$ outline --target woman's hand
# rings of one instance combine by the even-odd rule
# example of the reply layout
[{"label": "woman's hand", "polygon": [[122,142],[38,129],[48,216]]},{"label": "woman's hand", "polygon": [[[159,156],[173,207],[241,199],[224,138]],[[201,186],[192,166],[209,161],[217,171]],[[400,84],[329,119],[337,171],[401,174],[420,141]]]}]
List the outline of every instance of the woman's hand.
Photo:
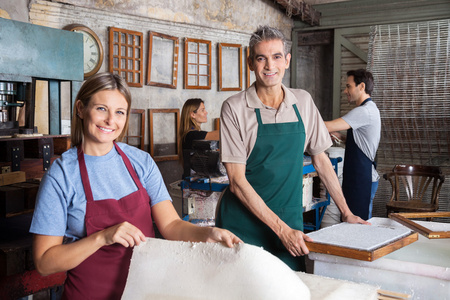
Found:
[{"label": "woman's hand", "polygon": [[181,220],[178,215],[171,202],[168,199],[167,201],[163,201],[156,204],[152,207],[152,215],[157,227],[164,238],[168,240],[175,240],[195,242],[222,242],[229,247],[233,247],[234,244],[241,243],[243,241],[229,231],[227,230],[214,227],[201,227],[185,221]]},{"label": "woman's hand", "polygon": [[125,247],[132,247],[138,245],[146,240],[145,235],[135,226],[127,222],[125,222],[109,227],[97,233],[102,236],[105,245],[111,245],[115,243],[118,243]]},{"label": "woman's hand", "polygon": [[215,228],[209,228],[211,229],[205,240],[207,241],[205,242],[222,242],[226,244],[230,248],[234,247],[234,244],[243,243],[243,241],[231,232],[227,230],[214,227]]}]

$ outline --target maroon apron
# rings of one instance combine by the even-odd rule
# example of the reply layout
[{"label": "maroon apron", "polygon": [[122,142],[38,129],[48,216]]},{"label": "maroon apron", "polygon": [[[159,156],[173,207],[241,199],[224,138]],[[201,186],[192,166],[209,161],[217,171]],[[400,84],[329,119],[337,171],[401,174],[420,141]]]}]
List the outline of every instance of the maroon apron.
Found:
[{"label": "maroon apron", "polygon": [[[131,247],[126,248],[120,244],[116,243],[109,246],[102,247],[76,267],[68,271],[64,289],[63,299],[120,299],[124,289],[128,273],[132,251]],[[140,181],[128,158],[114,142],[116,149],[121,156],[129,172],[138,188],[138,190],[118,200],[114,199],[107,199],[94,201],[82,149],[78,146],[78,159],[81,176],[87,200],[85,221],[87,236],[104,229],[126,221],[139,228],[146,237],[155,237],[154,233],[149,196]]]}]

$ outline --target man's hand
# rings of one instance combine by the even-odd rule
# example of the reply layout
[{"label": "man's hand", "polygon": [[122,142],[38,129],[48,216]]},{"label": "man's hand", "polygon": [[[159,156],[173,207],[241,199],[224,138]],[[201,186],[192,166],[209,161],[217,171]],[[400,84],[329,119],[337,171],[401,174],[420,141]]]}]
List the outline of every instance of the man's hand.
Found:
[{"label": "man's hand", "polygon": [[355,215],[351,214],[352,215],[344,216],[342,217],[344,222],[353,223],[363,224],[367,225],[371,225],[372,224],[368,222]]},{"label": "man's hand", "polygon": [[340,144],[344,144],[345,142],[345,136],[343,135],[339,132],[335,131],[336,132],[330,132],[331,139],[337,143]]},{"label": "man's hand", "polygon": [[307,255],[309,251],[304,241],[313,241],[312,239],[301,231],[290,228],[286,230],[282,231],[279,237],[285,247],[293,257]]}]

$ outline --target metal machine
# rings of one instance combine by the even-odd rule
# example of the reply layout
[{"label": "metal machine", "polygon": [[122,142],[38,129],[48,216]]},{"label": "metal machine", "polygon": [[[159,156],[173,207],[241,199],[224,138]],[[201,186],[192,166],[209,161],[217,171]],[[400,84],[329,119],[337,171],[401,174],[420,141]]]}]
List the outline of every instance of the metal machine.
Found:
[{"label": "metal machine", "polygon": [[[19,107],[30,107],[34,106],[29,104],[25,106],[27,90],[31,86],[25,82],[20,82],[0,81],[0,136],[6,136],[13,135],[17,133],[33,133],[33,124],[25,124],[26,114],[25,112],[16,113]],[[23,129],[19,130],[20,125],[22,125]],[[17,119],[20,115],[21,122]],[[26,128],[27,125],[32,127],[30,128]]]},{"label": "metal machine", "polygon": [[[71,83],[71,99],[73,100],[80,87],[84,77],[83,66],[83,43],[82,34],[0,18],[0,164],[2,168],[0,202],[0,295],[6,299],[15,299],[59,285],[65,280],[65,273],[59,273],[44,277],[40,276],[33,267],[30,256],[32,237],[28,231],[31,220],[30,210],[34,207],[33,198],[37,191],[37,187],[29,187],[20,174],[33,176],[32,170],[39,168],[39,163],[44,166],[49,165],[52,152],[47,146],[53,141],[53,137],[61,134],[61,125],[60,86],[62,81]],[[35,119],[35,90],[37,80],[48,82],[49,132],[51,136],[33,137],[16,136],[16,134],[28,134],[34,132]],[[25,168],[24,157],[29,158]],[[7,183],[13,181],[16,186]],[[20,181],[15,181],[19,177]]]},{"label": "metal machine", "polygon": [[220,161],[219,145],[219,141],[203,140],[194,140],[193,143],[193,151],[191,151],[189,159],[190,168],[195,171],[198,176],[209,177],[217,177],[221,176],[226,175],[226,171],[224,166]]}]

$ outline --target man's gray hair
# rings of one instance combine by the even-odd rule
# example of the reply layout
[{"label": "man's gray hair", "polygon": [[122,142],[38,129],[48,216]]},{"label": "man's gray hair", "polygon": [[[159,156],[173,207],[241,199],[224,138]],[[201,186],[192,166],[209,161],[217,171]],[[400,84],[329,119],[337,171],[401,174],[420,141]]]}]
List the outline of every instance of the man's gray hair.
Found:
[{"label": "man's gray hair", "polygon": [[289,50],[286,41],[286,39],[283,33],[277,29],[267,26],[259,26],[255,32],[252,35],[249,42],[249,58],[253,60],[255,55],[254,49],[257,44],[263,41],[276,40],[281,40],[283,44],[284,54],[285,55],[287,55]]}]

